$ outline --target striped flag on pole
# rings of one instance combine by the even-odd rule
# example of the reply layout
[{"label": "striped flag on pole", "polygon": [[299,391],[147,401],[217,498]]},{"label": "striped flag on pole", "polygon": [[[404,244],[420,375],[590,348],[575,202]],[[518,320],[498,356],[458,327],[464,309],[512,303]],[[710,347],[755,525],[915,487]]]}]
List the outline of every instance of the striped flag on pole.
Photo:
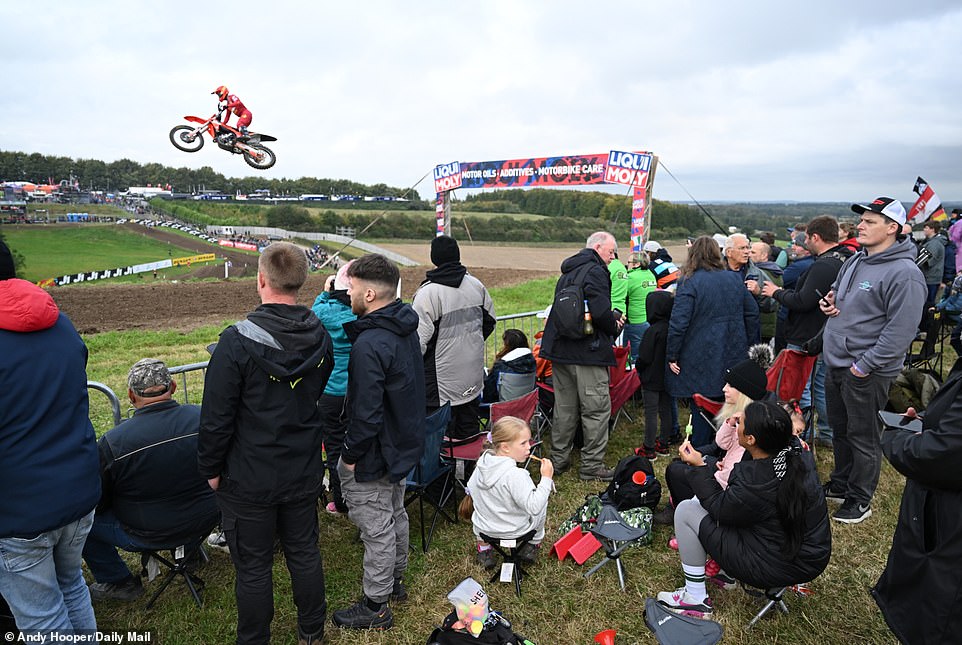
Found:
[{"label": "striped flag on pole", "polygon": [[942,220],[946,219],[946,215],[941,205],[941,201],[932,188],[923,178],[918,177],[913,190],[919,197],[907,214],[907,221],[911,224],[916,225],[924,222],[931,218],[937,220]]}]

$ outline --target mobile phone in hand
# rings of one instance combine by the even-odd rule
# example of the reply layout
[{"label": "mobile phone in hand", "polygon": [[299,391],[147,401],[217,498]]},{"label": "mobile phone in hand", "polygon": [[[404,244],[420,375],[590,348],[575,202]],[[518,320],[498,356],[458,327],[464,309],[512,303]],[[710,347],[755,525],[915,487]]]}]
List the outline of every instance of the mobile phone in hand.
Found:
[{"label": "mobile phone in hand", "polygon": [[897,413],[881,410],[878,414],[885,430],[890,430],[901,429],[916,433],[922,432],[923,428],[921,419],[917,417],[910,417]]},{"label": "mobile phone in hand", "polygon": [[820,304],[821,304],[827,307],[831,305],[830,304],[827,299],[825,295],[820,290],[816,288],[815,291],[818,296],[819,296],[820,300]]}]

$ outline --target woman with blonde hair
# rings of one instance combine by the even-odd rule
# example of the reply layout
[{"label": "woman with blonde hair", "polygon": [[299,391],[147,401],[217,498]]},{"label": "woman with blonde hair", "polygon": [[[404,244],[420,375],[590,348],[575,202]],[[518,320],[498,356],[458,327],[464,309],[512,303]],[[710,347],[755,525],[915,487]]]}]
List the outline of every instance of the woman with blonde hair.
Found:
[{"label": "woman with blonde hair", "polygon": [[544,537],[548,498],[553,486],[552,480],[554,468],[549,459],[540,460],[541,481],[536,486],[527,470],[517,465],[526,462],[530,454],[530,429],[526,421],[508,415],[495,422],[488,436],[489,447],[481,456],[468,482],[467,495],[460,505],[459,513],[462,518],[471,520],[477,540],[477,561],[488,570],[497,566],[491,546],[479,538],[481,533],[497,538],[516,538],[534,529],[534,538],[519,551],[519,559],[529,563],[535,562],[540,545]]},{"label": "woman with blonde hair", "polygon": [[729,477],[734,465],[743,459],[745,450],[738,442],[737,429],[745,409],[754,401],[770,398],[767,388],[767,377],[764,369],[754,359],[746,359],[727,370],[723,391],[725,399],[724,404],[715,417],[718,429],[712,442],[696,449],[688,439],[680,445],[678,451],[680,461],[673,461],[666,469],[665,477],[671,496],[668,506],[654,516],[655,523],[669,525],[673,523],[674,510],[682,500],[691,498],[694,494],[690,479],[691,470],[695,464],[703,462],[710,463],[715,478],[722,488],[727,488]]}]

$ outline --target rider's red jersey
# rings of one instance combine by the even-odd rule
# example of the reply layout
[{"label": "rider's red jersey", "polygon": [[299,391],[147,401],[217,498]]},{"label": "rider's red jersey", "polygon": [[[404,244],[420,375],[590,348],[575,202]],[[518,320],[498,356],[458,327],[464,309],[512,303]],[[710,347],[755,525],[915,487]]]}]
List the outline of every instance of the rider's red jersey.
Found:
[{"label": "rider's red jersey", "polygon": [[233,110],[234,115],[240,117],[248,110],[241,100],[235,94],[230,94],[227,98],[227,106],[228,110]]},{"label": "rider's red jersey", "polygon": [[229,116],[231,109],[238,118],[236,125],[237,128],[249,126],[252,121],[252,114],[235,94],[230,94],[227,98],[227,104],[228,116]]}]

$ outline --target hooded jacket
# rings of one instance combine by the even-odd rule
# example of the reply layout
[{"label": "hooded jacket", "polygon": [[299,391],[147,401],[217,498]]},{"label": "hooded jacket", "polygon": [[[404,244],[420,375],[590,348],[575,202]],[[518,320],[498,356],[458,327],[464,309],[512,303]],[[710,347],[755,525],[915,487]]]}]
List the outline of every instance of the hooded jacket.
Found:
[{"label": "hooded jacket", "polygon": [[0,279],[0,404],[0,529],[0,537],[34,538],[41,533],[62,527],[86,515],[94,509],[100,497],[99,459],[95,434],[90,422],[86,378],[87,349],[68,318],[60,312],[50,294],[24,279]]},{"label": "hooded jacket", "polygon": [[859,370],[866,374],[874,373],[880,376],[894,376],[901,370],[906,352],[915,337],[927,294],[927,289],[921,272],[914,262],[916,253],[914,245],[907,237],[883,251],[869,255],[863,250],[855,254],[844,263],[833,286],[836,306],[840,313],[828,319],[823,332],[823,357],[829,368],[849,368],[854,362]]},{"label": "hooded jacket", "polygon": [[351,344],[342,326],[346,323],[354,320],[358,317],[352,311],[349,298],[345,290],[338,290],[333,292],[325,291],[318,295],[311,309],[324,326],[331,338],[333,346],[333,356],[334,366],[324,391],[325,395],[342,397],[346,395],[347,385],[347,367],[351,349]]},{"label": "hooded jacket", "polygon": [[[952,374],[930,403],[924,414],[922,433],[888,429],[882,433],[881,448],[894,468],[906,478],[897,525],[886,567],[872,592],[888,625],[901,642],[916,644],[941,644],[956,643],[962,630],[962,518],[959,511],[962,500],[962,371],[953,370]],[[918,602],[924,596],[927,602]]]},{"label": "hooded jacket", "polygon": [[482,283],[468,273],[460,263],[447,263],[427,273],[427,278],[414,295],[412,305],[419,318],[417,332],[424,365],[427,405],[434,408],[449,402],[452,406],[461,405],[477,398],[482,392],[484,372],[484,341],[495,328],[495,313],[492,299]]},{"label": "hooded jacket", "polygon": [[525,347],[519,347],[508,352],[494,363],[490,371],[484,380],[484,387],[483,400],[490,403],[499,401],[498,382],[501,373],[526,374],[535,373],[537,368],[535,358],[531,350]]},{"label": "hooded jacket", "polygon": [[940,284],[942,281],[944,270],[946,247],[948,239],[939,234],[935,234],[924,242],[922,246],[930,252],[931,258],[924,265],[923,270],[926,284]]},{"label": "hooded jacket", "polygon": [[318,494],[321,484],[321,422],[317,404],[333,368],[333,353],[331,338],[312,311],[300,305],[262,304],[244,320],[224,330],[209,362],[205,382],[198,447],[199,472],[205,479],[221,476],[219,493],[242,500],[263,504],[279,503]]},{"label": "hooded jacket", "polygon": [[642,385],[645,390],[661,392],[665,390],[665,381],[666,359],[668,328],[674,301],[672,294],[664,289],[648,293],[646,300],[646,306],[648,321],[650,325],[643,336],[640,344],[637,365]]},{"label": "hooded jacket", "polygon": [[355,477],[358,482],[374,481],[386,477],[393,483],[403,480],[418,462],[424,449],[425,431],[425,397],[424,370],[418,340],[418,315],[411,306],[397,300],[344,325],[353,345],[349,365],[347,405],[349,421],[341,456],[345,464],[355,464]]},{"label": "hooded jacket", "polygon": [[475,534],[484,533],[493,537],[518,537],[536,528],[536,516],[545,512],[552,486],[552,480],[543,477],[536,487],[527,470],[518,467],[514,459],[504,456],[498,456],[489,450],[482,454],[468,482],[468,487],[474,507],[472,518]]},{"label": "hooded jacket", "polygon": [[582,287],[592,319],[594,334],[577,339],[567,338],[559,335],[553,319],[549,312],[542,340],[542,345],[539,356],[560,364],[603,366],[615,366],[613,342],[619,331],[611,306],[611,279],[606,265],[594,249],[585,248],[563,261],[561,266],[562,274],[556,285],[555,294],[571,284],[582,273],[581,268],[586,267]]}]

